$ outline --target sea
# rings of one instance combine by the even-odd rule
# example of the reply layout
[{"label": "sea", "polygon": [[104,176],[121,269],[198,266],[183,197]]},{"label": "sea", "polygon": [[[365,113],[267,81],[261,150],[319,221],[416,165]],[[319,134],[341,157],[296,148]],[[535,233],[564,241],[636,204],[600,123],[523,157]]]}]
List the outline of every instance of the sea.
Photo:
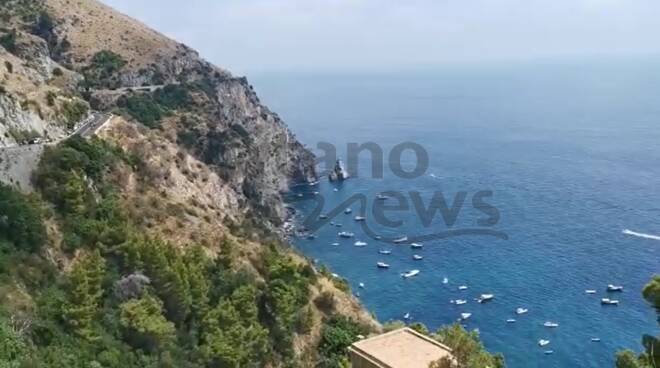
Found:
[{"label": "sea", "polygon": [[[337,156],[354,175],[343,182],[330,182],[325,174],[316,186],[295,185],[287,195],[300,228],[307,225],[310,234],[292,238],[298,251],[350,282],[354,295],[382,322],[405,319],[407,323],[422,322],[431,330],[456,322],[464,312],[472,315],[461,323],[469,330],[478,330],[487,351],[503,353],[508,367],[613,367],[616,352],[626,348],[641,351],[642,334],[659,334],[656,311],[640,296],[643,285],[660,272],[660,60],[587,60],[451,66],[392,71],[282,72],[257,74],[250,79],[262,101],[281,116],[300,141],[319,156],[318,171],[326,174]],[[601,305],[601,297],[619,300],[618,306]],[[606,292],[607,284],[624,286],[623,292]],[[494,294],[492,302],[477,303],[481,294]],[[419,275],[405,279],[401,273],[419,269]],[[353,232],[354,238],[338,238],[339,231]],[[391,239],[408,236],[408,242],[393,244]],[[377,261],[391,265],[388,269],[376,268]],[[318,221],[318,214],[332,214],[327,220]],[[557,328],[544,327],[546,321],[557,323]],[[517,307],[529,310],[524,314],[516,314]],[[388,193],[387,199],[377,199],[379,193]],[[355,215],[363,215],[366,221],[355,221]],[[423,246],[412,250],[412,240]],[[540,348],[539,339],[551,341]],[[466,299],[462,306],[451,301]],[[342,212],[350,206],[352,214]]]}]

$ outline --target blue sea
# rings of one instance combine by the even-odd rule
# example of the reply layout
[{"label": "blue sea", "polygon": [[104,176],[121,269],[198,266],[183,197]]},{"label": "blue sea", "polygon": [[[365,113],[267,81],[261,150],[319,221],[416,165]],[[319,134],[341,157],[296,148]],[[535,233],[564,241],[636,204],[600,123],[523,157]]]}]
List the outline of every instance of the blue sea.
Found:
[{"label": "blue sea", "polygon": [[[366,225],[385,238],[442,233],[452,229],[486,228],[506,234],[506,239],[486,235],[470,234],[425,240],[421,251],[371,238],[353,218],[361,209],[355,202],[352,215],[339,214],[331,221],[343,224],[341,228],[327,224],[315,232],[316,239],[296,238],[293,243],[303,253],[348,280],[364,305],[383,322],[410,314],[410,322],[422,322],[433,330],[456,321],[461,313],[473,313],[464,323],[468,329],[478,329],[488,351],[504,353],[508,367],[613,367],[615,352],[626,348],[641,351],[641,335],[659,333],[655,311],[641,298],[641,289],[654,274],[660,273],[660,237],[660,207],[660,62],[615,60],[452,67],[385,73],[283,73],[259,75],[251,80],[263,101],[283,118],[299,139],[319,155],[318,142],[329,142],[346,161],[348,143],[374,142],[383,149],[383,177],[372,174],[372,159],[366,150],[359,155],[358,175],[340,184],[323,179],[316,187],[294,187],[290,196],[298,210],[296,216],[300,223],[313,211],[319,198],[324,199],[324,214],[355,194],[366,195]],[[415,142],[428,153],[428,168],[416,178],[406,178],[394,174],[389,163],[392,149],[403,142]],[[440,192],[450,208],[458,192],[467,195],[453,225],[449,226],[439,211],[429,225],[416,213],[412,192],[416,192],[425,207]],[[388,219],[401,221],[400,227],[385,226],[374,214],[375,195],[384,191],[399,192],[409,209],[385,212]],[[479,191],[493,192],[482,200],[497,209],[498,216],[486,226],[478,221],[490,217],[474,207],[472,200]],[[415,155],[409,150],[395,158],[410,172],[415,166]],[[480,304],[473,300],[485,292],[496,295],[492,302]],[[623,293],[608,293],[604,290],[609,283],[623,285]],[[601,306],[602,296],[620,300],[619,306]],[[414,269],[421,270],[418,276],[404,280],[399,273]],[[354,239],[338,239],[338,231],[355,232]],[[388,270],[376,269],[378,260],[391,264]],[[542,326],[545,320],[560,324],[556,329]],[[518,306],[530,310],[526,315],[515,315]],[[538,339],[551,340],[545,348],[538,347]],[[466,298],[467,303],[459,306],[449,301]],[[353,246],[359,240],[368,243],[363,247]],[[413,253],[424,257],[422,261],[412,259]],[[389,256],[378,253],[385,249],[393,251]],[[597,294],[586,294],[585,289],[595,289]],[[469,288],[459,292],[459,284]]]}]

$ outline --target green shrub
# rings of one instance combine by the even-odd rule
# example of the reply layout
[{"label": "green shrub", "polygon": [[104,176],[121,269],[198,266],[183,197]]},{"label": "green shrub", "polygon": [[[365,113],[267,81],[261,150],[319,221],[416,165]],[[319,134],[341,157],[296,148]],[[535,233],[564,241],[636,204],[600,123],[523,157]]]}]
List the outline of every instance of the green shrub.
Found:
[{"label": "green shrub", "polygon": [[88,110],[88,105],[84,102],[78,99],[74,99],[71,101],[66,101],[61,105],[60,112],[64,117],[68,129],[73,129],[75,126],[75,124],[82,120],[87,114]]},{"label": "green shrub", "polygon": [[357,340],[359,335],[365,335],[369,332],[365,327],[346,317],[340,316],[332,318],[323,325],[321,332],[321,339],[319,345],[319,352],[321,359],[321,367],[334,368],[343,367],[342,363],[346,361],[347,351],[348,347]]},{"label": "green shrub", "polygon": [[42,220],[42,212],[38,204],[23,194],[6,185],[0,183],[0,238],[12,243],[15,247],[31,251],[35,251],[41,247],[46,240],[46,232]]},{"label": "green shrub", "polygon": [[184,107],[191,103],[191,99],[189,94],[187,88],[181,85],[173,84],[169,84],[164,87],[155,91],[153,95],[155,102],[159,104],[163,107],[167,109],[175,109],[179,108]]},{"label": "green shrub", "polygon": [[52,74],[55,76],[62,76],[63,74],[63,72],[61,68],[57,67],[56,67],[52,70]]},{"label": "green shrub", "polygon": [[117,76],[117,74],[126,63],[126,62],[120,55],[108,50],[103,50],[96,53],[92,58],[89,65],[82,69],[85,79],[84,83],[86,87],[105,88],[115,88],[119,87],[119,82]]},{"label": "green shrub", "polygon": [[11,53],[15,53],[17,49],[16,44],[16,30],[14,29],[9,32],[1,36],[0,37],[0,46],[4,47],[7,51]]},{"label": "green shrub", "polygon": [[133,94],[128,96],[123,96],[117,100],[117,105],[120,107],[125,109],[131,117],[151,128],[158,128],[161,119],[166,113],[157,102],[155,102],[151,96],[147,94]]}]

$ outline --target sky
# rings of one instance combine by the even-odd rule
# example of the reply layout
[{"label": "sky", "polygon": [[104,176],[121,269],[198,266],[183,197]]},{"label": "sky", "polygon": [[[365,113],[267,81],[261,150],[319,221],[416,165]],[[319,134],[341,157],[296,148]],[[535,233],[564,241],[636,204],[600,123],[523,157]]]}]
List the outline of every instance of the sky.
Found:
[{"label": "sky", "polygon": [[532,60],[589,58],[636,57],[660,54],[660,1],[656,0],[186,0],[101,0],[119,11],[134,17],[163,33],[198,50],[204,58],[235,73],[244,74],[259,72],[301,70],[389,70],[428,67],[445,64],[499,63]]}]

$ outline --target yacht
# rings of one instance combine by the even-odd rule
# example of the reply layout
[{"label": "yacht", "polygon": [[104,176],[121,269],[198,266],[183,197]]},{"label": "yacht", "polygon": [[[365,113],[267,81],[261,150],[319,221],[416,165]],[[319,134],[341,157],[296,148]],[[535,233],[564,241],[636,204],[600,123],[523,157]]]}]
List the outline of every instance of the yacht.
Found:
[{"label": "yacht", "polygon": [[543,354],[548,355],[552,354],[555,352],[552,350],[547,350],[543,352],[545,353]]},{"label": "yacht", "polygon": [[402,237],[395,239],[392,241],[396,244],[404,243],[408,241],[408,237],[406,236],[402,236]]},{"label": "yacht", "polygon": [[472,314],[470,313],[461,313],[461,320],[466,320],[470,318]]},{"label": "yacht", "polygon": [[365,287],[364,283],[360,282],[359,285],[360,288],[364,288]]},{"label": "yacht", "polygon": [[363,247],[367,245],[367,243],[362,241],[356,241],[354,244],[354,246],[359,247]]},{"label": "yacht", "polygon": [[391,253],[391,251],[389,250],[379,250],[379,254],[388,255],[392,254]]},{"label": "yacht", "polygon": [[467,303],[467,300],[460,299],[456,299],[458,300],[455,300],[455,304],[458,305],[462,305]]},{"label": "yacht", "polygon": [[591,338],[591,342],[600,342],[601,340],[600,338],[594,337],[595,338]]},{"label": "yacht", "polygon": [[506,322],[509,323],[515,323],[516,321],[517,320],[510,318],[512,319],[507,319]]},{"label": "yacht", "polygon": [[352,209],[350,208],[346,208],[344,212],[346,214],[350,214],[352,211]]},{"label": "yacht", "polygon": [[377,200],[385,200],[389,198],[388,196],[382,194],[378,194],[376,197]]},{"label": "yacht", "polygon": [[419,255],[415,255],[417,254],[413,255],[413,260],[422,260],[423,258],[423,256]]},{"label": "yacht", "polygon": [[584,291],[586,292],[584,293],[589,294],[596,294],[596,290],[590,289],[588,289]]},{"label": "yacht", "polygon": [[449,281],[447,277],[444,277],[442,282],[443,284],[447,284]]},{"label": "yacht", "polygon": [[341,244],[337,242],[336,242],[335,242],[330,245],[337,246]]},{"label": "yacht", "polygon": [[338,233],[338,236],[344,238],[352,238],[354,235],[354,233],[343,231]]},{"label": "yacht", "polygon": [[619,304],[619,300],[617,300],[606,298],[602,298],[601,300],[601,304],[604,305],[617,305]]},{"label": "yacht", "polygon": [[493,299],[494,297],[494,295],[492,294],[480,294],[482,295],[478,298],[478,302],[480,303],[484,303]]},{"label": "yacht", "polygon": [[390,267],[390,265],[386,263],[382,262],[377,262],[377,267],[379,268],[383,268],[385,269]]},{"label": "yacht", "polygon": [[458,290],[467,290],[468,288],[468,286],[464,285],[460,285],[462,286],[458,286]]},{"label": "yacht", "polygon": [[319,219],[328,219],[328,215],[322,214],[319,216]]},{"label": "yacht", "polygon": [[528,312],[528,309],[524,308],[517,308],[515,313],[519,315],[524,314]]},{"label": "yacht", "polygon": [[550,342],[549,340],[541,339],[538,341],[538,345],[541,346],[545,346],[549,344]]},{"label": "yacht", "polygon": [[355,215],[354,220],[359,222],[360,221],[364,221],[367,219],[363,216],[356,216]]},{"label": "yacht", "polygon": [[547,321],[542,325],[546,326],[544,327],[555,328],[559,326],[559,324],[554,322],[548,321]]},{"label": "yacht", "polygon": [[411,248],[414,249],[419,249],[423,248],[423,245],[419,243],[411,243]]},{"label": "yacht", "polygon": [[410,319],[410,313],[405,313],[403,317],[405,320]]},{"label": "yacht", "polygon": [[614,285],[610,284],[607,287],[607,291],[610,292],[622,292],[623,290],[623,286],[618,285]]},{"label": "yacht", "polygon": [[420,271],[416,269],[406,272],[401,274],[402,277],[407,278],[413,277],[417,275]]}]

